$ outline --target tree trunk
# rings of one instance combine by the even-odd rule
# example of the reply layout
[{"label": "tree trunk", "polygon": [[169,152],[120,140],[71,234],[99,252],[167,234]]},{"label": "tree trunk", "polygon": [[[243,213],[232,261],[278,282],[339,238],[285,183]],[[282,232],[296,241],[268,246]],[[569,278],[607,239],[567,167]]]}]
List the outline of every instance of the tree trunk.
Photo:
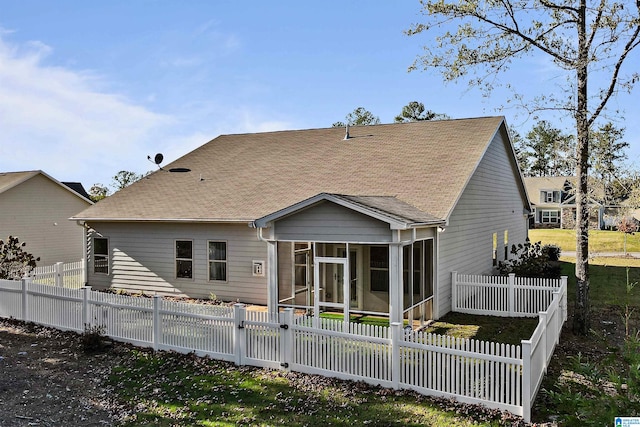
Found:
[{"label": "tree trunk", "polygon": [[578,27],[578,33],[579,53],[577,71],[577,108],[576,112],[577,140],[576,154],[577,160],[577,204],[576,227],[576,265],[575,269],[576,281],[576,295],[573,328],[574,332],[583,335],[587,335],[590,329],[590,312],[588,262],[589,255],[588,244],[589,219],[588,200],[588,168],[589,146],[588,97],[587,79],[588,75],[587,65],[588,57],[586,27],[586,0],[581,0]]}]

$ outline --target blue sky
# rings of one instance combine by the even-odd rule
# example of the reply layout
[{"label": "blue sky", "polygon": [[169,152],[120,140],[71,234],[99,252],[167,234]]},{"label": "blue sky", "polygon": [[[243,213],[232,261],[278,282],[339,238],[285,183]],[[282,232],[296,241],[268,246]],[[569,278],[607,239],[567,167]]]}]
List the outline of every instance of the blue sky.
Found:
[{"label": "blue sky", "polygon": [[[487,98],[462,82],[445,84],[437,72],[406,72],[427,38],[404,36],[403,31],[421,19],[419,1],[242,1],[172,1],[150,0],[96,2],[61,0],[3,1],[0,16],[0,171],[41,169],[62,181],[81,181],[87,189],[94,183],[111,184],[111,177],[121,169],[142,173],[155,168],[146,158],[160,151],[169,162],[221,134],[328,127],[359,106],[365,107],[388,124],[410,100],[423,102],[427,108],[457,118],[501,114],[524,134],[535,122],[511,108],[502,109],[509,94],[500,89]],[[533,57],[519,62],[509,74],[498,76],[524,93],[554,90],[548,64]],[[638,91],[633,95],[621,95],[612,106],[625,110],[628,142],[632,143],[629,160],[637,162],[640,149]],[[640,59],[637,52],[629,68],[640,70]]]}]

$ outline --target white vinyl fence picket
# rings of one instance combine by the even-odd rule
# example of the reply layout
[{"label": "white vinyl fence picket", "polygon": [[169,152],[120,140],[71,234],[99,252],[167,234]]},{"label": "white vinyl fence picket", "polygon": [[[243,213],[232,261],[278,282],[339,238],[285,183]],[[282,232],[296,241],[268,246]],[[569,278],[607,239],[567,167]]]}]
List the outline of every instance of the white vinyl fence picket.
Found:
[{"label": "white vinyl fence picket", "polygon": [[[248,310],[242,303],[232,307],[187,303],[163,299],[158,296],[152,298],[136,297],[94,291],[89,287],[74,289],[36,284],[29,278],[19,281],[0,281],[0,317],[14,318],[66,330],[81,332],[89,328],[96,328],[113,339],[159,350],[172,350],[185,353],[191,352],[239,364],[290,370],[365,382],[398,389],[410,389],[424,394],[447,397],[509,411],[529,421],[531,408],[566,319],[566,277],[558,281],[537,281],[532,284],[524,280],[454,275],[454,304],[465,310],[487,314],[522,316],[539,307],[545,300],[550,302],[538,313],[539,323],[531,338],[516,346],[406,331],[401,323],[392,323],[389,328],[295,315],[293,309],[272,313]],[[490,298],[500,300],[500,304],[491,303]],[[484,290],[478,283],[492,290]],[[533,301],[525,301],[525,294]]]},{"label": "white vinyl fence picket", "polygon": [[30,276],[34,283],[76,289],[82,288],[85,283],[85,259],[76,262],[66,263],[59,262],[53,265],[37,267],[31,271]]},{"label": "white vinyl fence picket", "polygon": [[566,275],[559,279],[550,279],[517,277],[513,274],[506,276],[463,275],[452,271],[452,311],[470,314],[498,316],[515,317],[537,317],[538,313],[546,310],[552,301],[554,291],[560,289],[567,280]]}]

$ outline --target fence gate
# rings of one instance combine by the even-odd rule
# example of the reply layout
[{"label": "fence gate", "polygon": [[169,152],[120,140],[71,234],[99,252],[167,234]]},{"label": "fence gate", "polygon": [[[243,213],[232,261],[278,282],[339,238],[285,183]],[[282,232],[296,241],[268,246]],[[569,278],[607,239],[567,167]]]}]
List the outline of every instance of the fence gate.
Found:
[{"label": "fence gate", "polygon": [[282,354],[282,332],[283,327],[280,322],[280,317],[278,313],[273,313],[253,311],[248,310],[244,307],[240,307],[236,312],[237,319],[236,323],[237,327],[236,342],[237,347],[236,356],[236,362],[241,365],[249,365],[277,369],[281,368],[283,363]]}]

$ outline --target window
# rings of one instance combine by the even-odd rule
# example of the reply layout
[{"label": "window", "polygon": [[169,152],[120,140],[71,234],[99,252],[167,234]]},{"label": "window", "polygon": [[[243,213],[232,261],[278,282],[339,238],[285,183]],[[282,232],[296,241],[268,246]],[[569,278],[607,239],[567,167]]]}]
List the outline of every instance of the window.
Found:
[{"label": "window", "polygon": [[371,291],[388,292],[389,290],[389,251],[387,246],[370,246],[370,281]]},{"label": "window", "polygon": [[497,266],[497,251],[498,239],[498,235],[497,233],[493,233],[492,242],[492,260],[493,266]]},{"label": "window", "polygon": [[407,309],[412,306],[433,296],[433,239],[418,241],[403,247],[403,295],[404,301],[403,308]]},{"label": "window", "polygon": [[541,212],[541,222],[544,223],[559,223],[560,215],[559,211],[555,210],[547,210]]},{"label": "window", "polygon": [[547,192],[546,195],[546,202],[549,203],[553,202],[554,201],[553,198],[554,193],[552,192]]},{"label": "window", "polygon": [[108,238],[97,238],[97,237],[93,239],[94,259],[94,273],[101,274],[109,274],[109,261]]},{"label": "window", "polygon": [[561,192],[559,191],[542,191],[541,194],[541,199],[543,202],[550,203],[559,203],[561,199]]},{"label": "window", "polygon": [[180,278],[193,279],[193,242],[189,240],[177,240],[175,253],[176,257],[176,277]]},{"label": "window", "polygon": [[209,280],[223,281],[227,281],[227,243],[218,241],[209,241],[208,244],[209,274]]},{"label": "window", "polygon": [[505,230],[504,233],[504,260],[508,260],[509,256],[508,255],[508,230]]},{"label": "window", "polygon": [[311,254],[311,247],[310,243],[295,243],[294,248],[294,267],[295,271],[294,276],[294,284],[298,287],[306,287],[309,282],[309,265]]}]

